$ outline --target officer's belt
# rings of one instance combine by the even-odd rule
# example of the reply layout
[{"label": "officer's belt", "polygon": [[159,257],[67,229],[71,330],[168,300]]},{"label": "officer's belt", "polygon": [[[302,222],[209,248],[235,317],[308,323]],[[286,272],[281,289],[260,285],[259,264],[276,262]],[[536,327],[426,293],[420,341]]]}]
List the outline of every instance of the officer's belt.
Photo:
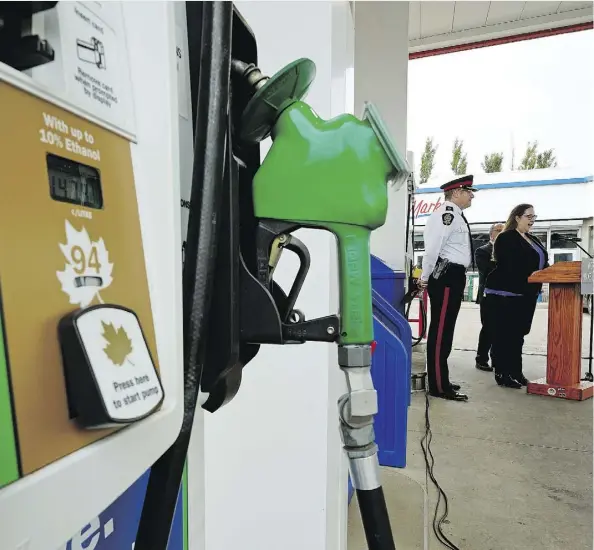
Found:
[{"label": "officer's belt", "polygon": [[[460,268],[466,270],[466,266],[465,266],[461,264],[455,263],[448,260],[447,261],[447,265],[448,269],[450,267]],[[440,263],[447,259],[440,257],[438,257],[437,263]]]}]

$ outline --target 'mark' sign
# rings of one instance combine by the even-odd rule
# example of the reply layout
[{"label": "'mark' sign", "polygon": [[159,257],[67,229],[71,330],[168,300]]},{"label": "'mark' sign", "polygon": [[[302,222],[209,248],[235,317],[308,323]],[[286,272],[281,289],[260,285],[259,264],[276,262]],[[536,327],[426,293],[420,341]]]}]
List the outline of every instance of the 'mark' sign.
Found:
[{"label": "'mark' sign", "polygon": [[414,205],[414,218],[429,216],[433,212],[440,207],[443,203],[439,196],[436,200],[429,201],[425,199],[415,200]]}]

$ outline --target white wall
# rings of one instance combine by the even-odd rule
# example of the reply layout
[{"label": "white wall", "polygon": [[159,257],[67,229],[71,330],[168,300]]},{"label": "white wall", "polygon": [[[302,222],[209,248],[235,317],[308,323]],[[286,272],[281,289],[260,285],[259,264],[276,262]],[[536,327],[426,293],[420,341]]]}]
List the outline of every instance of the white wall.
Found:
[{"label": "white wall", "polygon": [[[346,475],[338,435],[336,400],[344,390],[344,383],[338,370],[335,344],[310,343],[300,346],[265,346],[244,371],[243,383],[235,399],[215,414],[205,415],[206,547],[210,550],[268,550],[339,549],[343,547],[346,510]],[[258,39],[260,67],[265,73],[272,74],[296,58],[309,57],[317,64],[317,77],[306,100],[324,119],[345,110],[346,95],[343,91],[348,63],[345,53],[349,32],[347,3],[313,2],[263,2],[241,1],[236,4]],[[311,231],[299,231],[299,237],[309,248],[312,260],[310,271],[297,304],[309,319],[337,311],[334,239],[328,233]],[[286,252],[274,275],[286,287],[292,280],[298,263]]]},{"label": "white wall", "polygon": [[[337,402],[341,395],[348,391],[344,374],[337,366],[337,346],[329,346],[328,421],[327,494],[326,498],[327,516],[326,550],[346,550],[348,502],[346,498],[348,475],[348,459],[343,450],[338,425]],[[354,114],[354,19],[348,2],[331,2],[332,28],[332,70],[331,117],[346,113]],[[331,247],[330,263],[331,277],[330,297],[333,311],[338,311],[338,275],[337,266],[338,259],[335,247]]]},{"label": "white wall", "polygon": [[[408,42],[409,2],[389,2],[367,1],[355,3],[355,114],[361,115],[364,101],[371,101],[375,103],[387,125],[398,150],[403,157],[406,155],[407,114]],[[372,233],[371,244],[372,253],[378,256],[394,269],[405,270],[405,247],[407,195],[405,185],[398,192],[390,191],[389,198],[388,216],[385,225]]]}]

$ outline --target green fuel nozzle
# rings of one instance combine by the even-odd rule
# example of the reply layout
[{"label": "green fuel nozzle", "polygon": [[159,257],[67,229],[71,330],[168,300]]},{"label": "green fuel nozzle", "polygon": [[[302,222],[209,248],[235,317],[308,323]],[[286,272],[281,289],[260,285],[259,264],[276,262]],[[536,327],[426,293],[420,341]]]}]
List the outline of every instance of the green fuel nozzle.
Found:
[{"label": "green fuel nozzle", "polygon": [[303,227],[319,228],[331,231],[337,238],[339,255],[340,305],[340,332],[338,341],[342,344],[370,344],[373,340],[370,259],[370,232],[385,223],[388,202],[386,185],[393,168],[369,124],[350,115],[344,115],[329,121],[322,120],[305,102],[297,101],[285,109],[279,117],[273,130],[273,144],[253,183],[254,207],[256,218],[291,222]]},{"label": "green fuel nozzle", "polygon": [[271,134],[273,144],[253,181],[254,214],[258,219],[288,222],[303,227],[324,229],[333,233],[338,240],[340,292],[340,332],[337,339],[340,344],[371,344],[373,337],[370,260],[370,233],[385,223],[388,203],[387,185],[404,181],[408,173],[408,168],[393,146],[376,109],[372,104],[366,104],[363,121],[348,113],[329,120],[321,119],[311,107],[302,101],[314,79],[315,65],[310,59],[300,59],[288,65],[271,78],[265,78],[255,66],[238,67],[254,84],[256,91],[244,112],[240,137],[247,141],[259,141]]},{"label": "green fuel nozzle", "polygon": [[[314,80],[316,66],[310,59],[298,59],[268,79],[256,66],[234,61],[231,70],[251,87],[253,94],[243,112],[239,134],[245,143],[258,143],[270,135],[273,143],[252,181],[253,213],[258,223],[257,240],[257,279],[267,296],[250,281],[243,285],[243,310],[263,312],[266,297],[274,302],[282,328],[280,337],[275,340],[263,327],[275,325],[274,315],[260,313],[261,323],[243,323],[247,330],[254,331],[253,342],[294,343],[314,340],[338,342],[338,362],[347,379],[348,391],[338,402],[343,445],[350,462],[351,477],[357,493],[369,547],[375,550],[392,550],[394,546],[379,475],[379,467],[372,420],[377,411],[377,396],[371,376],[371,347],[373,340],[373,318],[371,288],[370,233],[385,223],[388,207],[388,185],[403,185],[409,173],[407,164],[395,149],[378,112],[373,104],[366,102],[362,120],[347,113],[325,121],[303,99]],[[339,259],[339,315],[306,321],[302,313],[292,309],[309,267],[309,255],[304,245],[290,233],[300,228],[311,228],[329,231],[336,236]],[[302,266],[287,297],[273,281],[274,268],[284,247],[298,254]],[[259,291],[262,297],[259,304],[254,297]]]}]

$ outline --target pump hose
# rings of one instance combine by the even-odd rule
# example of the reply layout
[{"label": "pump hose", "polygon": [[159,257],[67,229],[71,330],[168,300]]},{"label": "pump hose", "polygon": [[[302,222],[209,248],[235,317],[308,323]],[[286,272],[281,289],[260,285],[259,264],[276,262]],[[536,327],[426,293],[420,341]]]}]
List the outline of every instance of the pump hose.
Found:
[{"label": "pump hose", "polygon": [[[426,335],[427,327],[427,315],[424,303],[422,299],[419,299],[419,310],[421,317],[421,321],[423,329],[419,334],[417,338],[413,338],[412,343],[412,347],[414,347],[420,343]],[[413,300],[418,297],[418,292],[415,292],[411,300],[406,304],[405,317],[408,321],[409,319],[410,308]]]},{"label": "pump hose", "polygon": [[395,546],[383,489],[381,486],[374,489],[366,490],[356,489],[358,504],[368,547],[368,550],[395,550]]},{"label": "pump hose", "polygon": [[195,134],[191,198],[183,276],[184,391],[184,410],[181,430],[172,446],[158,459],[151,469],[134,550],[166,550],[184,470],[199,390],[205,346],[206,317],[210,303],[216,254],[217,215],[220,208],[222,183],[225,167],[227,126],[229,103],[230,57],[233,2],[204,2],[202,9],[201,69],[195,115],[197,130]]}]

